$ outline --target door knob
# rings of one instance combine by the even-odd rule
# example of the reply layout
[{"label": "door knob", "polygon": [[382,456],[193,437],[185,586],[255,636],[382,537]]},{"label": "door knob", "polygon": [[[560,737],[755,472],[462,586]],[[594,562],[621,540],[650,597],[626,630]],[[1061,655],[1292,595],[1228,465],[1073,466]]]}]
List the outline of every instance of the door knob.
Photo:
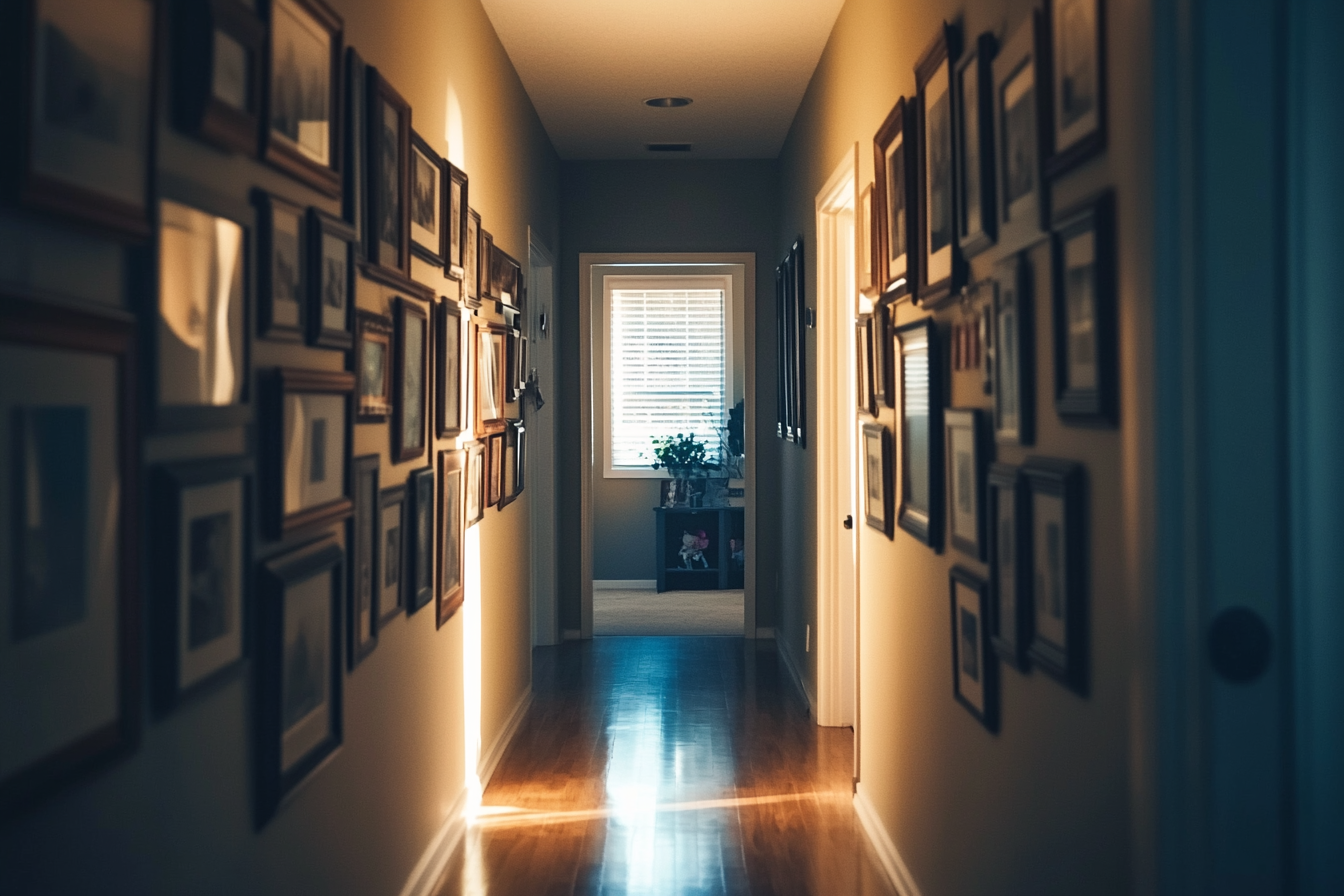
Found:
[{"label": "door knob", "polygon": [[847,515],[843,521],[843,527],[847,530],[853,530],[853,519],[852,515]]},{"label": "door knob", "polygon": [[1208,642],[1211,663],[1216,673],[1229,682],[1241,684],[1253,682],[1264,673],[1269,663],[1272,645],[1272,636],[1267,625],[1259,614],[1247,607],[1234,607],[1223,610],[1215,617],[1209,629]]}]

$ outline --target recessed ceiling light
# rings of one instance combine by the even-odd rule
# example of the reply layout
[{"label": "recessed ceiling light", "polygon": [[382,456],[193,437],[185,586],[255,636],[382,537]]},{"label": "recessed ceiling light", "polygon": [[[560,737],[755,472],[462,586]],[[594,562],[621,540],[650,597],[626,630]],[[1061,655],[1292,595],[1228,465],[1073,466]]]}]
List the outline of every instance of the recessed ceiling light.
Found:
[{"label": "recessed ceiling light", "polygon": [[692,99],[687,97],[671,96],[665,97],[657,97],[644,100],[645,105],[656,108],[668,108],[683,107],[691,104]]}]

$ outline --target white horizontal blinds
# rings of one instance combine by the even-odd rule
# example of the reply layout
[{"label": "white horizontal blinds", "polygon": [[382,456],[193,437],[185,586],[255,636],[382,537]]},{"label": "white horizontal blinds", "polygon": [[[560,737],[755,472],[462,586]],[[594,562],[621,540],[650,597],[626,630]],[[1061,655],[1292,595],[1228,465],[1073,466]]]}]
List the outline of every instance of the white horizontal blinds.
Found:
[{"label": "white horizontal blinds", "polygon": [[708,446],[710,462],[718,462],[719,428],[725,420],[726,341],[724,289],[613,289],[610,294],[611,464],[613,468],[649,468],[654,461],[652,438],[692,433]]}]

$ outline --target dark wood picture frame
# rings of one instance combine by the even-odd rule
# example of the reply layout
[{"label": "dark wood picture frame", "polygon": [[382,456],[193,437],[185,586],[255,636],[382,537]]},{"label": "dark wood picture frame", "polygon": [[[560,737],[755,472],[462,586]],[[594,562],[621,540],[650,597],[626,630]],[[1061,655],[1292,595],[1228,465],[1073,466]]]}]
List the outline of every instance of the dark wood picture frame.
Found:
[{"label": "dark wood picture frame", "polygon": [[892,328],[894,317],[893,300],[887,295],[874,302],[872,317],[873,392],[877,407],[896,408],[896,394],[894,374]]},{"label": "dark wood picture frame", "polygon": [[987,541],[991,583],[991,604],[989,628],[993,644],[1001,659],[1021,672],[1029,669],[1028,651],[1033,623],[1030,526],[1026,482],[1019,467],[1002,463],[990,464],[986,479],[986,515],[990,531]]},{"label": "dark wood picture frame", "polygon": [[464,535],[465,531],[464,514],[465,479],[464,466],[465,452],[460,449],[439,451],[438,516],[439,534],[437,544],[439,574],[436,592],[436,627],[442,627],[463,604],[465,591]]},{"label": "dark wood picture frame", "polygon": [[[949,572],[949,585],[952,625],[953,695],[989,732],[997,732],[999,723],[999,692],[998,659],[988,637],[988,616],[989,610],[988,587],[985,581],[959,565]],[[966,686],[972,682],[978,686],[979,701],[974,688]]]},{"label": "dark wood picture frame", "polygon": [[[1087,560],[1088,531],[1084,498],[1085,477],[1083,465],[1070,461],[1032,456],[1021,468],[1027,484],[1032,580],[1038,587],[1033,589],[1031,604],[1033,608],[1032,633],[1028,654],[1034,664],[1082,696],[1087,695],[1088,618],[1087,595],[1088,583]],[[1058,513],[1053,512],[1052,505],[1057,505]]]},{"label": "dark wood picture frame", "polygon": [[855,344],[857,408],[860,413],[870,417],[876,417],[877,409],[873,387],[873,329],[872,316],[868,314],[860,314],[855,324]]},{"label": "dark wood picture frame", "polygon": [[[307,226],[309,244],[307,254],[308,340],[311,345],[347,351],[354,345],[352,327],[355,309],[355,278],[357,234],[347,223],[315,208],[309,208]],[[328,308],[334,309],[343,319],[338,326],[332,326],[325,313]],[[329,252],[338,244],[344,247],[335,253]],[[333,299],[339,299],[341,304],[334,304]]]},{"label": "dark wood picture frame", "polygon": [[[256,826],[260,829],[278,813],[304,781],[320,769],[338,750],[343,740],[343,662],[342,627],[345,555],[334,538],[329,537],[263,562],[258,585],[258,637],[255,686],[256,764],[257,795],[255,804]],[[304,711],[298,695],[293,696],[294,705],[286,705],[286,682],[297,662],[286,650],[286,612],[291,609],[291,593],[297,585],[323,575],[330,575],[330,594],[326,601],[328,637],[310,646],[304,641],[309,659],[309,691],[324,690],[327,715],[325,730],[311,747],[285,765],[284,734],[311,717],[312,707],[308,707],[310,715],[296,720],[286,729],[286,715]],[[321,663],[326,669],[313,669]]]},{"label": "dark wood picture frame", "polygon": [[[367,66],[367,147],[366,204],[368,234],[365,242],[368,262],[364,272],[387,285],[397,286],[410,279],[410,211],[411,107],[374,66]],[[395,146],[390,145],[392,134],[385,126],[386,108],[396,113]],[[388,170],[395,160],[396,171]],[[396,194],[393,208],[393,189]]]},{"label": "dark wood picture frame", "polygon": [[[257,214],[257,335],[263,338],[285,341],[302,341],[308,329],[309,303],[304,285],[310,267],[304,263],[310,248],[306,235],[308,218],[302,207],[256,188],[251,195]],[[290,227],[279,227],[278,216],[295,221],[295,232],[289,233]]]},{"label": "dark wood picture frame", "polygon": [[1035,437],[1035,328],[1033,286],[1030,265],[1023,253],[1015,253],[1002,261],[995,267],[991,313],[991,347],[990,356],[995,440],[1001,443],[1031,445]]},{"label": "dark wood picture frame", "polygon": [[499,504],[502,495],[504,442],[504,435],[502,431],[490,435],[486,440],[486,497],[485,506],[493,507]]},{"label": "dark wood picture frame", "polygon": [[465,234],[463,296],[463,303],[470,308],[480,308],[482,304],[480,278],[481,250],[481,216],[476,210],[468,208],[467,221]]},{"label": "dark wood picture frame", "polygon": [[411,473],[407,480],[407,513],[403,536],[406,562],[403,576],[407,614],[412,614],[429,603],[434,597],[434,579],[435,521],[436,513],[435,472],[433,466],[427,466]]},{"label": "dark wood picture frame", "polygon": [[371,232],[368,225],[366,184],[368,171],[367,155],[369,142],[367,119],[369,113],[367,64],[353,46],[347,46],[345,53],[345,63],[343,100],[345,121],[343,132],[343,169],[342,216],[355,232],[358,260],[362,264],[370,258],[369,240]]},{"label": "dark wood picture frame", "polygon": [[435,361],[434,415],[437,437],[450,438],[457,436],[465,429],[468,391],[465,387],[467,366],[464,362],[464,339],[465,321],[459,304],[443,297],[435,306]]},{"label": "dark wood picture frame", "polygon": [[[898,99],[874,137],[874,213],[876,221],[874,276],[878,291],[898,297],[914,291],[918,275],[917,228],[921,227],[915,183],[916,160],[914,100]],[[892,257],[892,251],[903,241],[905,251]]]},{"label": "dark wood picture frame", "polygon": [[393,309],[394,345],[392,432],[392,458],[394,462],[403,462],[423,457],[427,449],[429,428],[426,413],[428,402],[429,317],[426,310],[416,301],[396,296]]},{"label": "dark wood picture frame", "polygon": [[[448,164],[423,138],[419,133],[412,129],[408,196],[410,208],[409,219],[411,223],[411,249],[414,254],[431,265],[446,269],[449,250],[448,219]],[[420,187],[420,166],[418,156],[422,156],[434,173],[433,196],[425,199],[433,205],[437,227],[437,234],[434,244],[425,244],[415,238],[416,208],[420,201],[418,194]]]},{"label": "dark wood picture frame", "polygon": [[[273,166],[299,181],[331,197],[339,199],[342,191],[341,162],[341,93],[344,55],[342,18],[322,0],[267,0],[267,45],[263,99],[265,111],[261,133],[263,159]],[[331,45],[327,63],[328,89],[325,105],[328,111],[328,127],[325,139],[328,160],[325,164],[304,152],[294,138],[277,131],[275,125],[280,105],[276,93],[279,83],[276,62],[277,15],[284,13],[283,7],[289,7],[294,13],[306,16],[309,23],[327,31]],[[287,98],[293,104],[295,96]]]},{"label": "dark wood picture frame", "polygon": [[449,278],[460,281],[464,280],[468,229],[469,205],[469,177],[464,171],[447,161],[447,222],[448,252],[445,267],[445,273]]},{"label": "dark wood picture frame", "polygon": [[[137,399],[135,335],[132,323],[0,294],[0,352],[10,345],[108,357],[115,363],[117,381],[112,386],[116,431],[103,439],[90,431],[89,451],[96,444],[112,462],[119,481],[118,501],[115,507],[117,563],[115,625],[116,660],[104,673],[117,683],[116,714],[112,720],[89,728],[0,780],[0,821],[7,820],[79,775],[134,750],[140,739],[142,709],[140,551],[139,489],[140,445],[137,423]],[[19,720],[4,719],[6,731],[23,730]],[[16,499],[9,506],[18,508]]]},{"label": "dark wood picture frame", "polygon": [[[393,333],[391,318],[363,309],[356,309],[356,337],[354,349],[354,371],[357,378],[355,423],[383,423],[391,416],[393,403],[392,395]],[[381,361],[369,352],[370,343],[382,346]]]},{"label": "dark wood picture frame", "polygon": [[[944,419],[949,531],[952,546],[977,560],[986,560],[985,474],[992,450],[992,442],[989,436],[986,412],[978,409],[944,409]],[[968,512],[974,516],[972,520],[961,520]],[[969,525],[959,525],[963,521]]]},{"label": "dark wood picture frame", "polygon": [[[405,606],[403,586],[405,552],[404,548],[406,485],[396,485],[381,489],[378,501],[378,522],[375,546],[377,559],[377,571],[375,585],[377,597],[376,601],[379,632],[394,617],[402,613]],[[388,527],[389,516],[396,520],[395,528]]]},{"label": "dark wood picture frame", "polygon": [[1030,18],[1018,25],[1000,46],[992,64],[995,150],[994,154],[997,201],[997,245],[1001,257],[1027,248],[1048,237],[1049,185],[1043,175],[1041,160],[1049,129],[1049,104],[1044,95],[1045,71],[1042,64],[1044,48],[1043,20],[1039,10],[1033,10]]},{"label": "dark wood picture frame", "polygon": [[346,591],[347,663],[352,672],[377,646],[380,613],[377,604],[379,571],[378,566],[377,533],[380,528],[379,456],[375,453],[354,458],[351,467],[353,511],[348,522],[349,586]]},{"label": "dark wood picture frame", "polygon": [[942,550],[943,522],[943,372],[938,332],[932,319],[927,318],[895,328],[894,335],[899,383],[900,495],[897,523],[901,528],[937,552]]},{"label": "dark wood picture frame", "polygon": [[[262,102],[263,62],[267,29],[250,6],[234,0],[175,0],[171,3],[172,116],[176,128],[227,151],[253,155],[257,153]],[[221,38],[242,52],[242,66],[241,105],[220,97],[215,85],[222,61],[218,52]]]},{"label": "dark wood picture frame", "polygon": [[480,236],[479,265],[478,283],[479,295],[482,300],[498,300],[498,284],[495,276],[497,272],[495,266],[495,249],[493,235],[482,228],[479,232]]},{"label": "dark wood picture frame", "polygon": [[917,127],[917,199],[921,225],[917,232],[919,262],[915,300],[926,308],[939,308],[958,294],[967,277],[967,266],[958,246],[956,220],[959,184],[956,176],[954,126],[954,84],[952,61],[960,55],[960,27],[943,23],[935,38],[922,54],[915,67]]},{"label": "dark wood picture frame", "polygon": [[525,436],[525,429],[522,419],[510,419],[504,432],[503,467],[501,474],[501,496],[497,507],[501,510],[515,501],[521,492],[520,465],[520,452]]},{"label": "dark wood picture frame", "polygon": [[[1055,390],[1056,411],[1065,422],[1088,425],[1115,426],[1118,421],[1118,380],[1114,193],[1109,191],[1059,214],[1051,239]],[[1076,353],[1092,360],[1091,378],[1076,375],[1089,365],[1076,362]]]},{"label": "dark wood picture frame", "polygon": [[[505,382],[507,378],[505,340],[508,331],[501,324],[473,319],[473,353],[476,367],[475,374],[476,388],[475,393],[476,433],[485,435],[502,432],[506,422],[506,405]],[[487,406],[484,400],[488,393],[493,397],[493,405],[498,409],[499,417],[486,417]],[[488,355],[484,348],[487,340],[492,348]],[[493,369],[487,370],[485,366],[491,363],[491,358],[495,359]]]},{"label": "dark wood picture frame", "polygon": [[993,246],[997,237],[994,119],[992,62],[997,50],[997,41],[992,33],[982,33],[954,70],[956,174],[959,185],[956,220],[957,241],[963,258],[969,259]]},{"label": "dark wood picture frame", "polygon": [[[345,372],[282,368],[275,368],[269,378],[264,415],[263,435],[262,492],[266,499],[265,515],[268,535],[277,538],[343,521],[353,510],[349,487],[351,417],[355,385],[355,374]],[[322,438],[329,444],[339,445],[341,462],[339,471],[328,471],[325,450],[317,463],[321,465],[320,477],[311,459],[300,466],[309,468],[312,481],[324,481],[328,475],[334,476],[341,486],[340,495],[326,501],[286,512],[284,505],[286,491],[285,428],[286,398],[295,394],[324,396],[342,396],[343,420],[333,427],[322,426]],[[315,460],[314,446],[304,439],[304,455]]]},{"label": "dark wood picture frame", "polygon": [[483,519],[486,499],[486,471],[487,459],[485,442],[479,439],[465,444],[466,457],[464,503],[464,528],[469,528]]},{"label": "dark wood picture frame", "polygon": [[[862,424],[864,468],[864,512],[867,525],[881,532],[889,538],[893,532],[892,522],[893,484],[891,473],[891,456],[892,450],[890,432],[885,426],[875,422]],[[880,513],[874,513],[873,501],[880,502]],[[877,489],[873,487],[874,473],[878,478]]]},{"label": "dark wood picture frame", "polygon": [[[1047,0],[1047,15],[1044,19],[1049,33],[1049,54],[1051,126],[1045,148],[1043,167],[1047,179],[1057,178],[1105,150],[1107,139],[1107,102],[1105,0]],[[1073,70],[1065,73],[1063,61],[1067,58],[1076,64]],[[1090,51],[1092,66],[1079,51]]]},{"label": "dark wood picture frame", "polygon": [[860,192],[859,203],[856,220],[859,260],[857,283],[860,294],[868,298],[875,298],[879,293],[877,282],[877,263],[880,258],[877,245],[877,235],[874,198],[874,183],[867,183]]},{"label": "dark wood picture frame", "polygon": [[525,490],[527,445],[526,430],[525,422],[521,419],[510,421],[512,437],[516,449],[514,459],[514,486],[512,496],[515,500]]}]

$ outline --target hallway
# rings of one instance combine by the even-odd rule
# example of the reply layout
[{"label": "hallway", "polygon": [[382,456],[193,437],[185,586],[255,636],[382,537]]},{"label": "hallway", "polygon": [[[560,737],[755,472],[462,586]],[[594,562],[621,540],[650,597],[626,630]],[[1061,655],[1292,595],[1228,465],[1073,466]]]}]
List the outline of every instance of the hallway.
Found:
[{"label": "hallway", "polygon": [[732,638],[609,638],[538,649],[534,655],[534,704],[484,794],[482,809],[448,866],[439,896],[499,894],[890,894],[876,858],[863,835],[851,804],[852,731],[816,727],[778,660],[773,643]]}]

